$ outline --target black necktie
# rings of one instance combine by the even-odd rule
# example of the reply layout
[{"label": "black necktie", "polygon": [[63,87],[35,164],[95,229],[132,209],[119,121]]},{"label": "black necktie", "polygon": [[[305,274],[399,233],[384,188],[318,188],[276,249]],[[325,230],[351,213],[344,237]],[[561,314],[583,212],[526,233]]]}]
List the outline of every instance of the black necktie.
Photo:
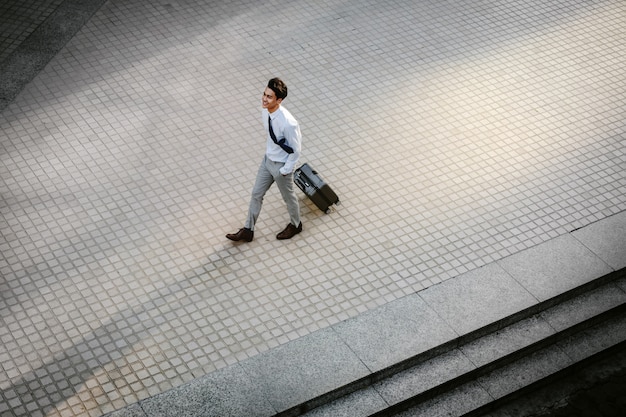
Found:
[{"label": "black necktie", "polygon": [[275,134],[272,127],[271,118],[272,117],[268,116],[268,120],[269,132],[270,136],[274,142],[276,144],[282,148],[283,150],[289,154],[293,153],[294,151],[291,147],[286,144],[286,139],[284,138],[279,141],[277,141]]}]

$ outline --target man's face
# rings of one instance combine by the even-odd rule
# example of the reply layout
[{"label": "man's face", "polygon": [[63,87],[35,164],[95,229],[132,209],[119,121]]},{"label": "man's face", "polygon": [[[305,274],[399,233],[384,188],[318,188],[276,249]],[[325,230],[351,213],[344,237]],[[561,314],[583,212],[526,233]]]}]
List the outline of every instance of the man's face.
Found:
[{"label": "man's face", "polygon": [[266,87],[263,94],[262,101],[262,107],[266,109],[271,113],[275,111],[279,106],[283,99],[277,99],[275,94],[273,90],[268,87]]}]

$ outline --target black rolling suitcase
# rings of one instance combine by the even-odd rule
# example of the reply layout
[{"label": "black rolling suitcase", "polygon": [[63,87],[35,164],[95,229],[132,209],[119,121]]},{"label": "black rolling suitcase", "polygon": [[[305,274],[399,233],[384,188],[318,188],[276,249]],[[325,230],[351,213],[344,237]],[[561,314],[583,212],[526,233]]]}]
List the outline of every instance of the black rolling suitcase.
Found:
[{"label": "black rolling suitcase", "polygon": [[307,195],[320,210],[326,213],[330,213],[330,206],[339,204],[339,199],[335,192],[324,181],[315,170],[314,171],[308,163],[305,163],[294,171],[294,181],[299,188]]}]

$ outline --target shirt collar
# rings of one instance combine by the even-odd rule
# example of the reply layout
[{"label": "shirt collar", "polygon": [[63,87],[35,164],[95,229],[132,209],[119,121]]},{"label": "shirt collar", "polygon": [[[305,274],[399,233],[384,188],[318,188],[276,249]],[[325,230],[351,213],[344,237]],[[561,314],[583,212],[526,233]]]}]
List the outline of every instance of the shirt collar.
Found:
[{"label": "shirt collar", "polygon": [[269,113],[269,110],[268,113],[269,117],[273,120],[277,117],[282,110],[282,108],[280,105],[273,113]]}]

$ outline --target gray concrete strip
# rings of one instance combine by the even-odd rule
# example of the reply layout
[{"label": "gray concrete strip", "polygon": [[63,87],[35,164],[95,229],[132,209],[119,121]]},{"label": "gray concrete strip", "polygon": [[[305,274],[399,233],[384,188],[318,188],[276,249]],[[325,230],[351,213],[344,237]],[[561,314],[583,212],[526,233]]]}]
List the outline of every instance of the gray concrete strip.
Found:
[{"label": "gray concrete strip", "polygon": [[558,305],[544,311],[540,314],[555,331],[560,331],[597,315],[609,309],[620,305],[626,303],[626,290],[621,288],[615,283],[610,283],[601,287],[583,294],[572,299],[564,301]]},{"label": "gray concrete strip", "polygon": [[404,412],[399,413],[394,417],[413,417],[418,416],[441,417],[450,417],[450,413],[445,406],[447,402],[455,403],[456,399],[455,395],[447,395],[444,397],[427,401],[412,408]]},{"label": "gray concrete strip", "polygon": [[464,335],[516,313],[537,303],[537,299],[533,296],[495,262],[486,266],[461,275],[456,278],[428,288],[418,294],[435,311],[455,330],[458,335]]},{"label": "gray concrete strip", "polygon": [[544,301],[612,272],[612,269],[592,252],[570,235],[561,236],[498,261],[497,263],[528,291],[540,301]]},{"label": "gray concrete strip", "polygon": [[577,362],[626,340],[626,315],[622,314],[601,324],[585,330],[585,331],[559,342],[558,345],[573,361]]},{"label": "gray concrete strip", "polygon": [[302,415],[302,417],[366,417],[374,413],[387,408],[388,404],[383,399],[375,389],[370,387],[365,389],[357,391],[337,400],[314,409]]},{"label": "gray concrete strip", "polygon": [[484,336],[459,347],[459,348],[477,367],[485,365],[492,362],[520,349],[539,341],[554,334],[555,331],[546,320],[536,315],[535,315],[504,328],[498,331]]},{"label": "gray concrete strip", "polygon": [[405,371],[396,374],[378,383],[374,384],[374,387],[387,402],[391,405],[399,403],[413,396],[417,393],[424,392],[437,386],[447,381],[451,380],[477,368],[469,359],[458,350],[453,350],[421,363]]},{"label": "gray concrete strip", "polygon": [[83,26],[100,7],[104,4],[106,0],[67,0],[60,4],[4,61],[0,62],[0,107],[1,112],[18,94],[47,64],[50,60],[56,56],[67,43]]},{"label": "gray concrete strip", "polygon": [[44,56],[51,58],[55,56],[72,37],[78,32],[91,16],[101,5],[104,1],[95,0],[84,4],[76,4],[72,1],[63,3],[22,43],[19,49],[26,49],[39,52]]},{"label": "gray concrete strip", "polygon": [[[147,416],[172,417],[238,417],[242,416],[257,417],[268,417],[274,415],[276,411],[265,399],[259,389],[260,385],[253,381],[249,377],[239,365],[234,365],[213,373],[141,402],[141,405]],[[122,415],[121,417],[135,417],[132,415]]]},{"label": "gray concrete strip", "polygon": [[457,335],[451,327],[430,307],[417,294],[413,294],[333,326],[333,328],[346,343],[372,372],[377,372],[454,339]]},{"label": "gray concrete strip", "polygon": [[626,212],[622,212],[592,224],[571,233],[577,239],[613,268],[617,270],[626,267]]},{"label": "gray concrete strip", "polygon": [[494,399],[500,398],[526,386],[530,383],[544,378],[574,363],[560,348],[551,346],[498,369],[482,377],[478,378],[478,382],[487,390]]},{"label": "gray concrete strip", "polygon": [[[615,348],[602,357],[576,365],[575,369],[571,369],[567,376],[563,378],[556,378],[548,383],[510,399],[486,414],[479,414],[483,417],[514,417],[568,415],[589,416],[594,414],[600,407],[608,409],[604,415],[615,416],[623,415],[624,406],[620,407],[618,399],[623,396],[623,390],[617,391],[621,381],[626,373],[626,351]],[[588,395],[592,391],[600,390],[606,395]],[[569,402],[573,406],[560,407]],[[622,395],[614,395],[619,391]],[[569,413],[564,412],[568,409]],[[558,413],[554,412],[559,409]]]},{"label": "gray concrete strip", "polygon": [[[476,381],[472,381],[470,382],[442,395],[442,407],[447,411],[446,416],[461,416],[468,412],[469,412],[492,399],[488,392],[481,384]],[[421,414],[411,414],[414,415],[423,415]]]},{"label": "gray concrete strip", "polygon": [[0,99],[3,103],[0,103],[0,112],[5,108],[24,87],[48,62],[51,57],[38,50],[29,48],[24,48],[16,51],[0,65],[0,74],[3,74],[0,78]]},{"label": "gray concrete strip", "polygon": [[[605,349],[612,349],[619,348],[619,344],[626,340],[626,318],[622,312],[617,316],[586,329],[567,339],[545,347],[502,366],[450,391],[429,400],[426,404],[437,404],[446,411],[448,416],[459,416],[503,398],[520,390],[526,390],[536,382],[549,378],[553,379],[571,370],[571,366],[582,360],[588,360],[595,354]],[[419,413],[425,406],[419,404],[396,416],[407,416],[430,415]],[[480,409],[480,416],[492,416],[507,417],[507,412],[498,410],[492,413],[485,413]],[[460,402],[458,392],[475,392],[476,396],[469,398],[464,402]],[[487,395],[476,389],[477,386],[486,391]],[[601,344],[597,342],[599,335],[603,335]],[[459,407],[454,409],[454,403]]]},{"label": "gray concrete strip", "polygon": [[369,371],[362,362],[330,327],[310,334],[278,347],[242,362],[241,366],[249,374],[252,385],[263,394],[278,412],[285,411],[368,375]]}]

